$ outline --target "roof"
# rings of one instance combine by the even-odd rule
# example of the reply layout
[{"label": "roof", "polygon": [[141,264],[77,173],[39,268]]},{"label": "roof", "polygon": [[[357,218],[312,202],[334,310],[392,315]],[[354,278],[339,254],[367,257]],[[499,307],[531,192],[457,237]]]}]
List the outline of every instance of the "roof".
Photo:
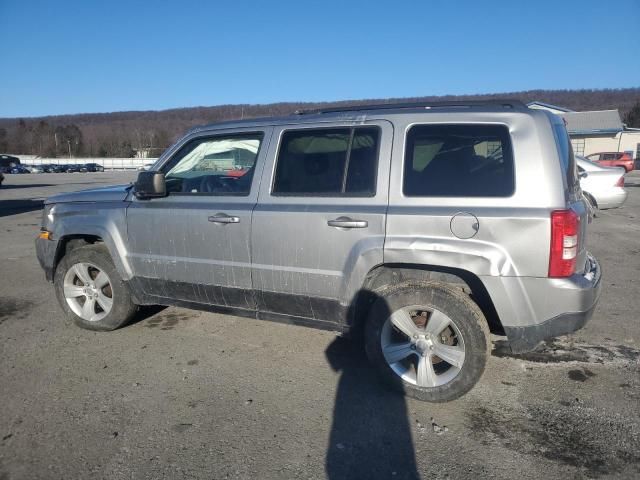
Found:
[{"label": "roof", "polygon": [[474,107],[481,108],[488,108],[492,107],[514,109],[524,109],[528,107],[519,100],[499,99],[490,99],[492,100],[452,101],[418,102],[398,103],[369,104],[338,106],[318,109],[306,110],[299,110],[295,112],[298,115],[305,115],[319,113],[332,113],[362,111],[397,110],[414,109],[412,110],[425,109],[464,108],[470,108]]},{"label": "roof", "polygon": [[423,113],[502,112],[517,111],[523,113],[532,113],[525,104],[516,100],[490,100],[482,101],[396,103],[331,107],[324,109],[299,111],[287,116],[280,116],[231,120],[193,127],[188,133],[193,133],[215,129],[245,127],[254,127],[336,121],[361,121],[365,118],[383,118],[391,115]]},{"label": "roof", "polygon": [[530,102],[526,105],[530,108],[537,109],[545,109],[553,112],[554,113],[568,112],[572,112],[572,110],[562,107],[538,101],[533,101],[535,102]]},{"label": "roof", "polygon": [[568,134],[572,134],[617,133],[623,131],[624,127],[619,114],[618,110],[603,110],[599,111],[573,112],[567,112],[559,114],[566,122]]}]

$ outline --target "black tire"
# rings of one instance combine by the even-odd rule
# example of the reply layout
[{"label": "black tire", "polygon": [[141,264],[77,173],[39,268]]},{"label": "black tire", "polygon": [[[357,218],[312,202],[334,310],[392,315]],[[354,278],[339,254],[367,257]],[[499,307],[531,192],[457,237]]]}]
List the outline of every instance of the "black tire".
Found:
[{"label": "black tire", "polygon": [[[371,307],[365,328],[365,348],[370,361],[376,368],[384,381],[394,388],[410,397],[423,401],[434,402],[445,402],[453,400],[463,395],[473,388],[482,376],[491,347],[489,328],[483,314],[477,305],[462,290],[450,285],[437,282],[408,282],[378,290],[377,299]],[[464,340],[464,361],[456,376],[445,384],[431,387],[422,387],[404,380],[393,370],[385,358],[382,348],[383,327],[392,313],[403,308],[418,305],[437,310],[452,319]]]},{"label": "black tire", "polygon": [[[129,286],[122,280],[115,267],[111,257],[106,247],[100,244],[96,244],[76,248],[62,258],[56,269],[54,281],[57,299],[67,318],[73,321],[76,325],[85,329],[97,331],[110,331],[118,328],[128,323],[137,311],[138,307],[133,301]],[[79,263],[90,263],[108,275],[110,286],[110,292],[113,300],[111,308],[107,315],[98,320],[92,321],[85,320],[74,312],[65,298],[64,287],[64,280],[70,268]]]}]

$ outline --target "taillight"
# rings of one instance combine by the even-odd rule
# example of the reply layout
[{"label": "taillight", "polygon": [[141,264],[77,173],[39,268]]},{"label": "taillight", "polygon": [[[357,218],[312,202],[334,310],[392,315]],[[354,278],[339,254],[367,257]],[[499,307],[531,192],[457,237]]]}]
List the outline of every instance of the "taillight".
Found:
[{"label": "taillight", "polygon": [[616,187],[624,187],[624,176],[621,176],[615,184]]},{"label": "taillight", "polygon": [[549,266],[549,277],[567,277],[572,275],[575,270],[576,260],[578,249],[578,241],[580,217],[572,210],[559,210],[551,212],[551,242]]}]

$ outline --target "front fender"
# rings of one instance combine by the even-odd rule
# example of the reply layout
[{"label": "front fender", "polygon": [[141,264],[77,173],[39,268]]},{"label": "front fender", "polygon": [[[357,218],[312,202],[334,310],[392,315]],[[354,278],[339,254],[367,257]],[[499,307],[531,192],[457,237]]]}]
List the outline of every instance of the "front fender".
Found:
[{"label": "front fender", "polygon": [[[63,247],[63,240],[69,238],[87,236],[99,237],[107,248],[113,260],[115,266],[124,281],[129,280],[133,277],[133,272],[128,259],[128,253],[126,229],[126,203],[118,201],[119,202],[71,203],[56,204],[44,211],[43,227],[52,233],[52,237],[57,243],[57,250]],[[61,252],[57,251],[57,257]]]}]

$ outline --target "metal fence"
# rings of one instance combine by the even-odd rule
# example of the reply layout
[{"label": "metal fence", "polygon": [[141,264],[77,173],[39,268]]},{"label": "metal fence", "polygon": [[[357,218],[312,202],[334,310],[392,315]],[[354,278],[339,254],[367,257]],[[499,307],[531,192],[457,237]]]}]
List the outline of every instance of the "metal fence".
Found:
[{"label": "metal fence", "polygon": [[158,159],[154,158],[74,158],[70,159],[54,158],[26,158],[22,157],[20,162],[24,165],[41,165],[45,164],[62,165],[80,165],[89,163],[93,163],[101,165],[106,169],[115,170],[135,170],[144,166],[153,164]]}]

